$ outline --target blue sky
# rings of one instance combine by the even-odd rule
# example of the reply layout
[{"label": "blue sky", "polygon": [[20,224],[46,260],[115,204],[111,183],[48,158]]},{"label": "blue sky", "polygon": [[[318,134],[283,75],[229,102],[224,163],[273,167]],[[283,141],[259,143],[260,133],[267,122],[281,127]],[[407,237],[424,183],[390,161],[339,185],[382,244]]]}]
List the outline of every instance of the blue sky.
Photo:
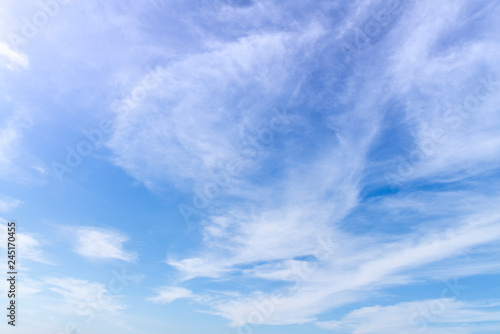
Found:
[{"label": "blue sky", "polygon": [[[1,333],[113,333],[238,334],[242,333],[473,334],[500,332],[500,189],[500,61],[500,3],[493,1],[452,0],[434,1],[278,1],[254,0],[179,1],[175,0],[115,1],[44,0],[39,2],[3,1],[0,7],[0,246],[6,254],[7,221],[18,222],[19,302],[17,329],[1,321]],[[6,284],[0,284],[1,304],[7,306]]]}]

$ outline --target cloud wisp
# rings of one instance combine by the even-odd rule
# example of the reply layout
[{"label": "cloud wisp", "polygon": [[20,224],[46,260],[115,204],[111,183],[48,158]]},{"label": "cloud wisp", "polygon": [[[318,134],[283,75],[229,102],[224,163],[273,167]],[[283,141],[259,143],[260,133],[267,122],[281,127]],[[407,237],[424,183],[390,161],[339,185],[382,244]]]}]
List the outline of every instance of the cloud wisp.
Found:
[{"label": "cloud wisp", "polygon": [[[334,97],[314,92],[312,86],[319,84],[308,74],[300,85],[287,85],[286,76],[253,84],[277,97],[294,95],[293,102],[286,106],[301,111],[289,114],[286,139],[280,138],[265,150],[200,220],[202,248],[195,254],[183,257],[169,255],[166,262],[179,272],[178,281],[190,287],[193,278],[224,282],[228,281],[261,287],[237,297],[218,298],[209,304],[215,313],[229,319],[235,327],[255,322],[256,307],[262,299],[273,300],[269,285],[278,284],[283,290],[274,310],[258,320],[267,324],[294,324],[314,321],[321,314],[354,301],[365,299],[390,286],[409,286],[418,280],[433,281],[431,266],[437,263],[452,267],[447,261],[468,254],[478,255],[480,247],[499,243],[499,220],[493,199],[499,194],[489,186],[478,192],[468,183],[471,178],[491,173],[498,168],[498,130],[496,77],[500,72],[492,50],[500,50],[497,39],[488,33],[478,38],[459,38],[458,31],[469,25],[496,25],[489,16],[484,22],[463,19],[474,5],[469,2],[438,4],[429,0],[403,6],[386,31],[372,43],[369,58],[364,52],[351,60],[348,71],[344,65],[333,66],[339,59],[324,60],[319,53],[326,49],[309,42],[306,56],[286,44],[287,34],[273,40],[273,45],[283,45],[283,54],[270,47],[262,66],[289,57],[309,65],[313,59],[323,71],[328,69],[331,79],[317,79]],[[267,100],[267,92],[259,101],[266,101],[266,108],[256,102],[243,106],[253,117],[247,121],[240,113],[240,107],[232,110],[224,104],[228,95],[214,90],[207,99],[206,88],[196,89],[212,72],[200,71],[195,74],[178,64],[162,71],[173,87],[189,87],[189,93],[179,92],[179,96],[197,95],[189,100],[206,108],[197,108],[164,94],[149,95],[135,109],[148,108],[152,116],[147,126],[138,121],[138,111],[117,114],[118,130],[109,146],[117,153],[115,162],[140,180],[171,180],[170,174],[175,175],[174,184],[206,179],[206,171],[217,170],[217,163],[234,159],[244,130],[258,127],[261,116],[256,110],[279,108],[283,98]],[[245,69],[237,50],[244,47],[249,53],[258,52],[267,40],[261,33],[229,44],[220,51],[188,58],[189,68],[216,68],[218,87],[233,87],[230,91],[243,96],[242,74],[227,64],[231,59]],[[411,155],[415,170],[400,177],[399,187],[411,184],[397,195],[382,192],[370,200],[362,197],[371,189],[388,187],[386,173],[398,169],[398,158],[418,147],[429,151],[428,138],[435,133],[439,135],[426,157]],[[159,167],[155,171],[136,167],[145,162],[121,148],[147,142],[146,156]],[[433,201],[422,199],[419,186],[431,186],[438,182],[460,182],[460,191],[432,190]],[[320,236],[331,234],[333,255],[325,260],[314,256]],[[384,220],[408,222],[400,212],[411,212],[412,223],[391,234],[384,230]],[[148,128],[147,136],[133,141],[123,135],[125,129]],[[370,10],[352,13],[351,22],[343,27],[361,25]],[[304,34],[327,42],[328,32],[340,30],[319,24],[322,34]],[[483,266],[467,267],[470,276],[492,268],[486,258]],[[391,132],[395,122],[408,132],[398,141]],[[206,124],[229,125],[229,121],[244,126],[239,131],[234,126],[225,131]],[[464,200],[465,205],[458,210],[446,196]],[[312,269],[297,280],[297,266]],[[462,115],[461,125],[451,126],[453,114]],[[254,73],[261,73],[260,63],[247,63]],[[186,298],[199,293],[195,283]],[[372,2],[366,2],[366,8],[379,8]],[[179,156],[174,162],[160,157]],[[348,35],[342,34],[331,39],[340,40]],[[180,147],[181,152],[169,151],[173,147]],[[195,116],[202,112],[208,120]],[[298,280],[300,287],[289,287]],[[213,111],[214,100],[220,108]],[[160,107],[159,101],[169,101]],[[164,298],[169,303],[176,298]]]}]

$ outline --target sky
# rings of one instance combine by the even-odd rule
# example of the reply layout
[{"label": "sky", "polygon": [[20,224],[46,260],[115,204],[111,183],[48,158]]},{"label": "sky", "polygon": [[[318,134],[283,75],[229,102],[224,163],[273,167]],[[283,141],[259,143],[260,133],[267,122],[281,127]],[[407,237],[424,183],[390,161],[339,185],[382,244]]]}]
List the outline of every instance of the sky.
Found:
[{"label": "sky", "polygon": [[8,283],[0,283],[1,333],[32,334],[196,334],[329,334],[477,334],[500,333],[500,93],[500,2],[483,0],[392,0],[312,1],[234,0],[192,1],[186,0],[100,1],[62,0],[0,1],[0,251],[6,278],[8,222],[16,222],[17,270],[16,329],[7,323]]}]

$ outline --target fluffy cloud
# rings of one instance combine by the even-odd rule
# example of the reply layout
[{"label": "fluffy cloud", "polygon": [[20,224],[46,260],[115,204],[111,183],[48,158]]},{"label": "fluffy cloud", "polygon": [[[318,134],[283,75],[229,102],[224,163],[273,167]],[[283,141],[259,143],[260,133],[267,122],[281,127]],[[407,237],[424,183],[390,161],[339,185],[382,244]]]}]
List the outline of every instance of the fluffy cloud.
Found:
[{"label": "fluffy cloud", "polygon": [[148,299],[156,303],[169,303],[177,299],[186,298],[192,298],[196,296],[188,289],[180,287],[165,287],[158,289],[156,296]]},{"label": "fluffy cloud", "polygon": [[84,257],[98,259],[116,259],[129,262],[134,261],[136,257],[134,253],[124,250],[123,245],[129,239],[124,235],[114,231],[98,229],[89,227],[81,227],[83,228],[78,228],[73,231],[75,242],[74,251]]}]

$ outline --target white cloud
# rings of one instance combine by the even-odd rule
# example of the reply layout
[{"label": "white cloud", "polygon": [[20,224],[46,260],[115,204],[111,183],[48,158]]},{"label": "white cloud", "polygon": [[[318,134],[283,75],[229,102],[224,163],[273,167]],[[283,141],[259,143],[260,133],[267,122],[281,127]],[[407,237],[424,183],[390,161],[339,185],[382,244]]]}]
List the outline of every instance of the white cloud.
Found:
[{"label": "white cloud", "polygon": [[118,302],[118,296],[114,295],[108,290],[106,288],[104,284],[68,277],[59,278],[53,277],[43,279],[47,290],[57,293],[63,297],[64,301],[70,308],[74,312],[82,316],[91,314],[93,312],[99,313],[106,312],[114,313],[125,308],[126,307]]},{"label": "white cloud", "polygon": [[[414,333],[446,334],[451,332],[464,334],[481,332],[481,325],[476,323],[493,322],[498,331],[500,324],[500,314],[498,310],[498,302],[482,302],[478,303],[464,302],[446,298],[409,302],[405,302],[390,306],[378,306],[364,307],[351,312],[338,321],[317,322],[320,327],[333,330],[337,332],[357,334]],[[492,333],[497,331],[486,331],[483,333]]]},{"label": "white cloud", "polygon": [[[286,261],[271,262],[265,265],[256,265],[250,270],[242,270],[246,277],[251,276],[283,282],[289,281],[293,283],[293,288],[286,284],[281,290],[281,297],[274,303],[272,293],[260,292],[237,298],[223,298],[211,303],[215,313],[231,320],[233,325],[240,326],[248,323],[283,324],[293,324],[313,321],[318,314],[347,303],[359,300],[384,287],[411,283],[418,279],[431,279],[436,273],[423,269],[427,265],[464,254],[474,254],[475,247],[500,241],[500,217],[491,211],[465,219],[456,227],[433,231],[426,228],[419,233],[398,237],[399,241],[385,242],[376,238],[367,238],[339,235],[334,239],[336,250],[331,256],[311,261]],[[468,275],[486,272],[491,268],[478,264],[473,268],[464,263]],[[272,311],[266,313],[264,317],[257,317],[253,315],[261,304],[272,305]],[[457,271],[463,265],[452,261],[446,265]]]},{"label": "white cloud", "polygon": [[74,251],[79,254],[87,258],[104,259],[116,259],[130,262],[136,260],[136,254],[124,250],[123,244],[128,241],[128,237],[118,232],[88,227],[82,227],[73,230],[75,241]]},{"label": "white cloud", "polygon": [[[334,225],[342,220],[358,203],[358,183],[363,167],[363,155],[370,143],[368,138],[360,143],[352,142],[350,138],[343,138],[339,135],[341,143],[322,153],[322,157],[310,163],[298,164],[288,170],[288,177],[269,186],[252,187],[239,196],[246,197],[246,204],[241,206],[230,206],[224,210],[222,215],[213,215],[208,217],[203,226],[204,244],[207,250],[198,256],[182,260],[170,259],[166,262],[182,272],[182,279],[187,280],[198,276],[217,277],[233,271],[236,267],[264,261],[288,260],[296,257],[314,254],[318,247],[318,241],[325,236],[333,235],[336,242],[345,237]],[[346,137],[353,135],[346,130]]]},{"label": "white cloud", "polygon": [[0,58],[3,58],[2,64],[7,67],[7,69],[11,70],[15,70],[20,68],[25,70],[29,68],[29,62],[28,58],[24,53],[14,50],[8,45],[4,43],[0,42]]},{"label": "white cloud", "polygon": [[273,33],[251,34],[234,42],[223,43],[212,51],[191,56],[163,68],[158,68],[147,75],[115,109],[115,130],[108,144],[115,154],[114,162],[136,178],[149,184],[166,179],[176,182],[202,180],[215,171],[225,167],[227,163],[240,160],[247,132],[254,132],[268,122],[276,99],[291,92],[301,82],[298,74],[290,71],[291,62],[298,52],[307,52],[324,32],[319,24],[312,24],[302,31],[286,33]]},{"label": "white cloud", "polygon": [[169,303],[177,299],[186,298],[192,298],[196,296],[191,291],[185,288],[172,286],[170,287],[163,287],[157,290],[157,296],[148,299],[156,303]]},{"label": "white cloud", "polygon": [[[56,333],[72,324],[76,326],[75,330],[92,332],[96,333],[101,331],[110,332],[118,331],[121,333],[134,332],[127,323],[130,319],[121,312],[128,307],[123,300],[124,296],[120,294],[121,289],[115,290],[116,286],[114,280],[110,280],[107,285],[97,282],[72,277],[50,276],[45,276],[37,280],[26,278],[26,275],[20,275],[18,285],[23,297],[22,307],[27,318],[23,325],[24,333]],[[135,281],[137,277],[129,276],[123,279]],[[45,305],[41,309],[40,305]]]},{"label": "white cloud", "polygon": [[33,175],[34,170],[32,165],[41,165],[37,158],[32,156],[25,148],[24,141],[25,132],[33,125],[33,120],[28,112],[22,110],[18,110],[5,116],[3,120],[4,124],[0,130],[0,178],[20,183],[35,182],[40,182],[40,172],[36,171],[36,179]]},{"label": "white cloud", "polygon": [[0,131],[0,162],[2,166],[0,170],[0,176],[4,176],[1,174],[6,174],[11,171],[10,169],[12,160],[18,156],[17,150],[19,141],[21,137],[21,132],[22,124],[20,124],[20,120],[18,115],[15,114],[7,120],[6,125]]},{"label": "white cloud", "polygon": [[188,280],[197,277],[212,277],[214,278],[219,277],[223,274],[229,272],[230,270],[229,266],[222,263],[214,259],[198,258],[189,258],[180,260],[168,259],[166,263],[174,267],[183,274],[183,280]]},{"label": "white cloud", "polygon": [[[470,21],[460,19],[466,16],[472,2],[468,1],[447,1],[446,5],[430,1],[421,1],[410,11],[405,14],[386,42],[389,51],[387,56],[391,59],[385,74],[390,85],[390,93],[396,97],[400,97],[406,113],[405,121],[414,135],[414,151],[410,151],[404,158],[414,162],[409,167],[410,171],[402,173],[406,181],[411,181],[417,178],[434,178],[438,181],[454,181],[493,170],[499,165],[500,141],[500,123],[497,112],[500,71],[496,55],[500,49],[500,44],[494,36],[493,29],[489,28],[485,34],[472,38],[460,36],[460,30],[469,24],[498,26],[498,22],[491,21],[493,16],[485,18],[481,23],[475,21],[475,17],[471,16]],[[490,4],[484,2],[483,13],[492,9]],[[459,40],[448,46],[445,40]],[[410,152],[417,152],[411,157]],[[391,167],[395,173],[397,168]]]},{"label": "white cloud", "polygon": [[22,203],[20,200],[5,196],[1,196],[0,194],[0,212],[6,212],[11,210],[15,208],[20,204]]},{"label": "white cloud", "polygon": [[[498,215],[495,202],[484,198],[499,199],[496,193],[449,192],[393,197],[371,203],[371,214],[360,218],[359,193],[367,188],[365,177],[384,172],[387,164],[370,162],[375,139],[384,136],[384,113],[389,108],[400,108],[403,124],[415,134],[410,143],[402,143],[405,150],[425,146],[427,135],[446,128],[447,133],[407,180],[426,177],[439,181],[457,180],[499,167],[499,123],[496,111],[498,96],[485,100],[477,115],[471,115],[463,128],[451,129],[443,113],[458,102],[472,89],[469,82],[479,82],[486,75],[500,73],[495,56],[499,48],[494,35],[488,33],[473,41],[467,39],[454,45],[457,31],[463,28],[469,1],[420,1],[405,7],[407,12],[381,35],[381,40],[369,44],[346,72],[333,56],[324,74],[331,76],[332,96],[326,99],[316,90],[327,90],[319,78],[306,90],[299,63],[318,60],[324,50],[316,44],[326,34],[324,25],[312,24],[303,30],[289,29],[285,32],[253,32],[235,41],[210,41],[211,50],[187,57],[151,71],[121,102],[128,106],[115,107],[115,131],[108,144],[114,153],[114,162],[147,186],[165,180],[184,186],[203,181],[230,162],[239,162],[248,134],[264,127],[273,107],[294,107],[302,112],[287,116],[290,141],[275,150],[269,145],[269,150],[243,167],[243,171],[225,191],[225,195],[234,195],[235,202],[219,202],[205,211],[201,250],[185,257],[169,256],[167,263],[179,271],[181,281],[201,277],[239,280],[262,279],[278,281],[284,288],[280,304],[262,322],[270,324],[290,324],[314,321],[319,314],[365,297],[384,287],[411,283],[418,279],[431,279],[436,276],[427,266],[477,251],[478,247],[498,243],[500,238]],[[211,302],[214,312],[240,325],[257,321],[252,316],[259,302],[269,300],[269,292],[259,287],[244,295],[234,294]],[[373,5],[373,1],[358,1],[354,7],[361,8],[344,20],[333,39],[348,35],[345,30],[361,26]],[[296,259],[316,254],[320,236],[332,234],[331,257],[303,260]],[[402,226],[402,233],[378,233],[387,220],[403,223],[410,207],[414,226]],[[184,288],[165,288],[154,300],[167,302],[179,297],[188,298],[194,293]],[[456,270],[470,275],[492,270],[491,259],[483,259],[476,267],[465,264]],[[274,155],[272,164],[284,166],[271,177],[261,179],[269,156]],[[233,20],[239,13],[256,9],[227,8],[220,15],[222,20]],[[312,125],[308,117],[318,110],[328,109],[327,117],[317,116],[323,127]],[[327,129],[328,140],[310,143]],[[453,203],[446,198],[450,196],[460,200]],[[298,283],[299,287],[289,288],[290,282]],[[325,69],[319,66],[316,75]]]}]

